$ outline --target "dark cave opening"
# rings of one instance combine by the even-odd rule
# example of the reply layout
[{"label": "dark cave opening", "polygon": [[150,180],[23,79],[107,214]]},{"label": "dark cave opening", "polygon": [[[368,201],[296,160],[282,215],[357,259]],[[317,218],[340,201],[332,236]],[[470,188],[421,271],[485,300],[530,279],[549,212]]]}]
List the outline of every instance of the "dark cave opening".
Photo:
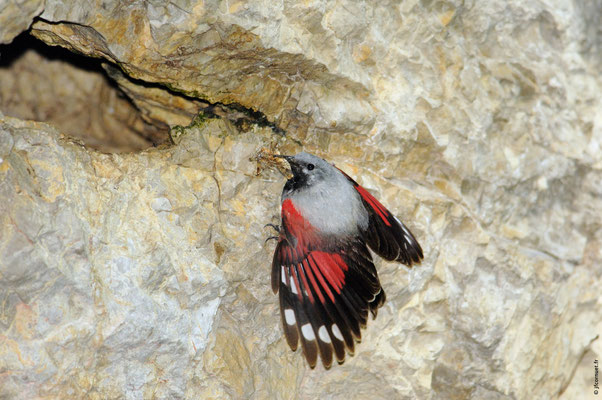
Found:
[{"label": "dark cave opening", "polygon": [[165,124],[151,123],[108,75],[102,65],[102,60],[84,56],[60,47],[47,45],[34,37],[28,32],[23,32],[9,44],[0,46],[0,112],[7,116],[49,123],[62,132],[80,140],[88,147],[106,152],[129,152],[142,150],[168,140],[169,127]]}]

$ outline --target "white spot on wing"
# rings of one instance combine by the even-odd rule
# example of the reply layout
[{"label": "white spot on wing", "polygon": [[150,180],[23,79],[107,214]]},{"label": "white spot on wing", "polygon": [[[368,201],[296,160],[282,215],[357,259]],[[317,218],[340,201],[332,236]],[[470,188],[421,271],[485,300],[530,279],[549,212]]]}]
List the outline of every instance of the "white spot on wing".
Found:
[{"label": "white spot on wing", "polygon": [[296,322],[295,316],[293,310],[289,309],[285,309],[285,311],[284,311],[286,323],[289,325],[294,325]]},{"label": "white spot on wing", "polygon": [[286,286],[286,276],[284,266],[283,264],[281,267],[281,276],[282,284],[283,282]]},{"label": "white spot on wing", "polygon": [[294,280],[292,276],[290,276],[290,281],[291,289],[294,294],[298,294],[297,288],[295,284]]},{"label": "white spot on wing", "polygon": [[315,340],[315,337],[314,332],[310,324],[308,323],[304,325],[303,325],[301,329],[303,335],[306,340],[311,341]]},{"label": "white spot on wing", "polygon": [[344,339],[341,333],[337,324],[333,324],[331,329],[334,335],[339,341],[343,341]]},{"label": "white spot on wing", "polygon": [[318,331],[318,335],[320,339],[324,342],[329,343],[331,343],[331,340],[326,328],[323,324],[319,329]]}]

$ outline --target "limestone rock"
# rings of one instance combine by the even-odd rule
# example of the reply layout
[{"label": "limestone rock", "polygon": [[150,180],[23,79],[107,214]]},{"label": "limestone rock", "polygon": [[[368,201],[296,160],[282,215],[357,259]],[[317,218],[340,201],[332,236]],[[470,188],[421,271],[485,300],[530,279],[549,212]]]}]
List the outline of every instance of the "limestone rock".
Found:
[{"label": "limestone rock", "polygon": [[0,44],[10,43],[13,39],[23,31],[29,28],[32,22],[34,17],[38,16],[43,10],[45,1],[43,0],[2,0],[0,3]]},{"label": "limestone rock", "polygon": [[[0,397],[117,398],[233,398],[582,399],[591,396],[592,359],[600,359],[602,260],[602,84],[599,67],[601,42],[599,2],[527,3],[517,0],[505,2],[263,2],[118,2],[86,3],[49,0],[31,32],[43,41],[104,60],[108,72],[140,111],[146,123],[170,127],[173,144],[129,154],[104,154],[83,146],[46,124],[2,116],[0,127]],[[381,261],[377,266],[388,300],[377,319],[370,322],[353,357],[329,370],[309,370],[299,353],[291,353],[282,337],[276,299],[269,286],[272,243],[264,244],[267,222],[277,222],[283,175],[272,164],[256,157],[263,151],[297,152],[302,149],[326,157],[372,191],[414,231],[426,254],[424,264],[411,270]]]}]

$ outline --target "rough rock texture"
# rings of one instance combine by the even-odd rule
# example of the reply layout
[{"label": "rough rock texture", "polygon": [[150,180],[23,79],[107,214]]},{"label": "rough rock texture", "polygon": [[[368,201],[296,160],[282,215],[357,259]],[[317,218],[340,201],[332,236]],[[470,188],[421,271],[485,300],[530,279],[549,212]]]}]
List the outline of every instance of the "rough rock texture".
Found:
[{"label": "rough rock texture", "polygon": [[28,29],[32,22],[34,17],[38,16],[42,11],[44,6],[45,0],[0,0],[0,44],[9,43],[24,30]]},{"label": "rough rock texture", "polygon": [[[593,396],[593,359],[600,359],[602,324],[602,103],[600,1],[523,2],[511,1],[303,2],[89,2],[49,1],[31,33],[46,42],[106,60],[109,72],[150,122],[181,125],[196,109],[219,108],[224,119],[197,117],[189,127],[171,130],[174,144],[132,154],[103,154],[73,142],[48,125],[2,117],[0,123],[0,398],[258,398],[581,399]],[[268,284],[273,243],[262,244],[270,233],[262,225],[277,221],[279,193],[285,178],[270,162],[254,160],[262,148],[294,153],[302,149],[327,157],[359,180],[411,226],[426,252],[423,265],[411,270],[387,262],[378,265],[388,301],[376,320],[371,321],[355,356],[328,371],[307,369],[300,354],[290,352],[280,331],[277,301]],[[247,115],[249,123],[232,123],[231,113]]]}]

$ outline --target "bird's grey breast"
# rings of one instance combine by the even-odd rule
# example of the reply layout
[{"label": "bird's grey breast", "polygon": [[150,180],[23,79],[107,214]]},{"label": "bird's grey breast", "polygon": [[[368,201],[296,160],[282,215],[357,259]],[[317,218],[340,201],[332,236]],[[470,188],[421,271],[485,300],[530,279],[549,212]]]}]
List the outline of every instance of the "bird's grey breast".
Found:
[{"label": "bird's grey breast", "polygon": [[369,216],[357,191],[345,176],[341,174],[335,178],[323,181],[302,190],[296,191],[290,196],[295,206],[304,218],[315,228],[323,234],[349,234],[354,235],[358,233],[358,229],[366,229],[369,221]]}]

